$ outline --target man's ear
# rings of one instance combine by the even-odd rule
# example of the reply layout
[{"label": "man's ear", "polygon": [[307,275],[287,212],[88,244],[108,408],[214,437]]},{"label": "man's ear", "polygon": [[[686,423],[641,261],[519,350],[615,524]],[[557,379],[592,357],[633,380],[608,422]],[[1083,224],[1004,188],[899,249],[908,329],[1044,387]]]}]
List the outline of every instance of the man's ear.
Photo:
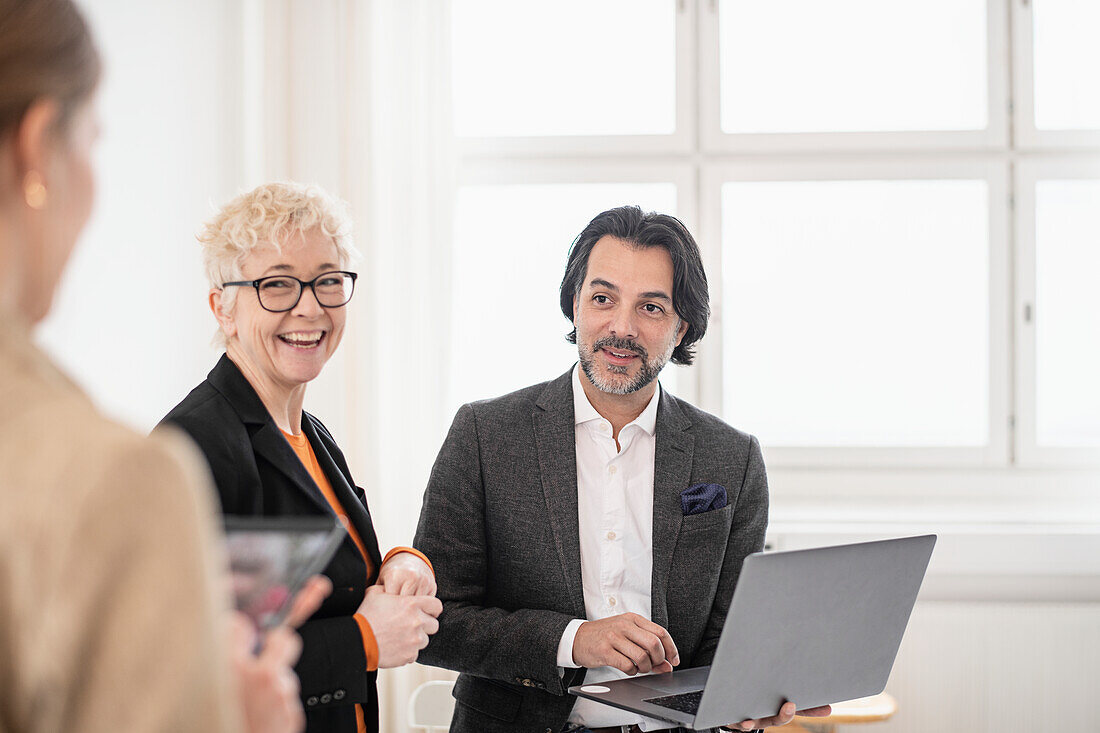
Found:
[{"label": "man's ear", "polygon": [[208,299],[209,306],[220,326],[227,338],[234,336],[237,330],[235,322],[231,314],[227,313],[223,307],[223,291],[213,287],[209,292]]},{"label": "man's ear", "polygon": [[572,320],[575,326],[577,315],[577,296],[574,294],[572,302],[572,314],[573,312]]},{"label": "man's ear", "polygon": [[681,343],[687,331],[690,327],[690,324],[682,318],[680,318],[680,324],[677,331],[677,335],[676,346],[678,347]]}]

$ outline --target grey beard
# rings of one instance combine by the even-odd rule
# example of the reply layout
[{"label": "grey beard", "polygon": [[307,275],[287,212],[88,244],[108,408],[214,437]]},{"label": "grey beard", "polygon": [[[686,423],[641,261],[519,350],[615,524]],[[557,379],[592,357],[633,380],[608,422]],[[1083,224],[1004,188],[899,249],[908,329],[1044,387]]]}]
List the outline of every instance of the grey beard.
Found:
[{"label": "grey beard", "polygon": [[[625,395],[641,390],[656,379],[671,355],[672,348],[661,358],[651,361],[647,351],[633,341],[611,337],[596,340],[591,349],[584,347],[579,348],[579,359],[581,368],[590,382],[599,390],[608,394]],[[625,384],[608,382],[600,377],[596,369],[594,354],[604,347],[636,353],[641,357],[641,366],[636,377]],[[614,374],[627,374],[627,367],[611,365],[607,368]]]}]

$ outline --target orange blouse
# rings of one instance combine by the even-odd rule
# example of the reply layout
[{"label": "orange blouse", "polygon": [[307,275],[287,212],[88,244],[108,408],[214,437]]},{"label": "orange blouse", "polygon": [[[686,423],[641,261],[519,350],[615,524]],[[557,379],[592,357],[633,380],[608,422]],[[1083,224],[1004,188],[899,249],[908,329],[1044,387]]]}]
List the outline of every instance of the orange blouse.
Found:
[{"label": "orange blouse", "polygon": [[[331,484],[321,468],[312,447],[304,433],[296,435],[281,431],[296,454],[345,528],[364,559],[367,573],[367,583],[370,584],[375,571],[372,565],[370,556],[358,532],[350,521]],[[379,654],[377,643],[369,623],[365,617],[357,613],[354,617],[362,636],[368,671],[373,671],[378,668]],[[399,552],[409,552],[420,558],[431,568],[431,564],[427,557],[413,548],[395,547],[386,554],[383,563]],[[356,704],[356,716],[359,733],[365,733],[366,729],[364,714],[361,705]]]}]

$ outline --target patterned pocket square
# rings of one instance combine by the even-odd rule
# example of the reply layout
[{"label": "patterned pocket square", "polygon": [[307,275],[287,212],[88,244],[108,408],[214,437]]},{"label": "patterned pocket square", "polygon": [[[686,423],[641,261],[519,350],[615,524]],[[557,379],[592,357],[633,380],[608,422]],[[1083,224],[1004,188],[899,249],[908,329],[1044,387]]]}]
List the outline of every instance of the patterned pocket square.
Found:
[{"label": "patterned pocket square", "polygon": [[727,491],[722,485],[716,484],[698,483],[680,492],[682,511],[684,516],[699,514],[723,508],[728,504]]}]

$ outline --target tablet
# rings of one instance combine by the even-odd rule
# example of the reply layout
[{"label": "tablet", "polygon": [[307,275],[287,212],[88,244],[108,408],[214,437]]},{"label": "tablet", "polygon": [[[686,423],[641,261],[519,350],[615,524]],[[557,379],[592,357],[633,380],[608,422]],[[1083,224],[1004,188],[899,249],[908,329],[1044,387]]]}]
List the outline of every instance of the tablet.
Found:
[{"label": "tablet", "polygon": [[311,576],[318,574],[327,566],[346,534],[345,528],[335,519],[319,517],[254,517],[233,516],[225,518],[226,540],[235,607],[250,617],[260,630],[269,629],[283,622],[290,610],[293,598]]}]

